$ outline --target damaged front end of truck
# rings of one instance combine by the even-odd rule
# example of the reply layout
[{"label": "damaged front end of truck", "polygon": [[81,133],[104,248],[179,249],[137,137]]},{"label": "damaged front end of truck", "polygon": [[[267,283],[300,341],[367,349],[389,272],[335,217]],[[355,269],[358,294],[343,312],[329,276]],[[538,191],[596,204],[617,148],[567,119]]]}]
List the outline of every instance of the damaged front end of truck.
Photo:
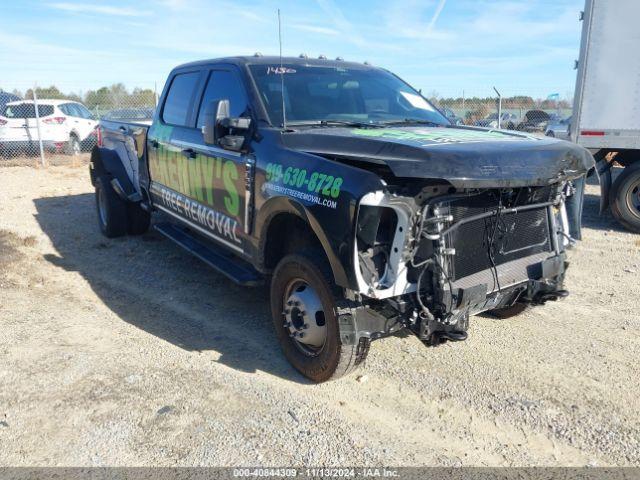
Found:
[{"label": "damaged front end of truck", "polygon": [[[394,143],[378,143],[386,136],[378,130],[366,130],[363,137],[375,138],[366,164],[383,178],[384,188],[364,195],[359,201],[353,245],[353,264],[358,288],[347,289],[348,302],[339,310],[342,341],[356,345],[362,338],[377,339],[407,328],[429,346],[466,339],[470,316],[487,311],[506,316],[532,305],[538,305],[567,296],[563,283],[567,262],[566,251],[580,236],[580,215],[585,176],[593,162],[588,152],[565,142],[539,140],[532,137],[502,133],[497,138],[486,131],[461,129],[460,137],[477,141],[455,142],[453,129],[442,129],[441,138],[448,140],[435,143],[433,130],[423,139],[417,130],[392,131],[387,135]],[[338,146],[329,158],[352,164],[365,165],[349,150],[349,143],[334,138]],[[367,151],[369,142],[358,144],[358,156]]]},{"label": "damaged front end of truck", "polygon": [[540,304],[566,296],[568,292],[562,288],[567,263],[565,250],[573,241],[566,212],[566,203],[573,190],[573,183],[567,181],[541,187],[498,188],[492,189],[457,189],[438,184],[424,187],[413,198],[393,193],[394,188],[365,196],[360,203],[354,255],[358,267],[356,273],[362,305],[384,317],[389,332],[389,318],[397,322],[393,327],[407,327],[428,345],[436,345],[445,340],[466,340],[470,315],[489,310],[501,312],[518,304]]}]

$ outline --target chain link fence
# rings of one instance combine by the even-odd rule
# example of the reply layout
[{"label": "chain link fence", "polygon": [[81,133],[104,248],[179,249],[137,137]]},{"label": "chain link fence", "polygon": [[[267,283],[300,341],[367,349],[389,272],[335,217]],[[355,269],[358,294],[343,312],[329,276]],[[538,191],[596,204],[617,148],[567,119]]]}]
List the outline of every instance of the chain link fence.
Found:
[{"label": "chain link fence", "polygon": [[[0,84],[0,165],[13,165],[18,164],[43,165],[87,162],[91,150],[97,141],[96,127],[101,119],[114,119],[138,121],[152,119],[157,104],[159,90],[155,83],[127,89],[122,83],[89,90],[71,87],[25,85],[21,88],[2,90]],[[571,94],[560,94],[542,90],[512,93],[499,95],[498,91],[490,87],[473,91],[486,92],[486,96],[480,95],[466,95],[464,90],[455,92],[448,89],[435,89],[420,92],[427,98],[454,124],[523,131],[539,135],[548,135],[568,139],[572,102]]]},{"label": "chain link fence", "polygon": [[562,138],[566,135],[558,131],[564,129],[563,125],[568,125],[572,114],[573,99],[571,94],[548,93],[543,90],[531,91],[506,95],[493,88],[488,90],[487,96],[465,96],[464,90],[457,93],[441,94],[436,89],[429,93],[421,92],[447,116],[454,124],[514,130],[543,135],[547,134],[554,136],[558,133]]},{"label": "chain link fence", "polygon": [[122,83],[94,90],[64,89],[54,86],[47,87],[31,86],[9,90],[2,90],[0,84],[0,164],[9,165],[23,164],[44,166],[52,164],[83,163],[88,161],[91,149],[97,142],[97,127],[101,119],[114,119],[138,121],[152,119],[156,107],[158,95],[155,84],[131,89],[127,89]]}]

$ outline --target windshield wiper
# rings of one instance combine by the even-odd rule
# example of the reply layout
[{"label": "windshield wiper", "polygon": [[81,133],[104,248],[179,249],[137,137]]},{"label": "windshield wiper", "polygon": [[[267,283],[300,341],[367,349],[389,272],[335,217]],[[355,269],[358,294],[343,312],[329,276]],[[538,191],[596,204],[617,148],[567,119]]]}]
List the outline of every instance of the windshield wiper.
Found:
[{"label": "windshield wiper", "polygon": [[379,127],[383,125],[377,123],[372,123],[352,121],[340,120],[333,120],[329,119],[327,120],[315,120],[311,121],[289,122],[288,121],[287,126],[315,126],[326,127],[337,126],[358,127],[356,128]]},{"label": "windshield wiper", "polygon": [[406,119],[385,122],[381,122],[380,125],[386,126],[393,125],[426,125],[434,127],[446,126],[444,124],[428,120],[418,119],[404,118]]}]

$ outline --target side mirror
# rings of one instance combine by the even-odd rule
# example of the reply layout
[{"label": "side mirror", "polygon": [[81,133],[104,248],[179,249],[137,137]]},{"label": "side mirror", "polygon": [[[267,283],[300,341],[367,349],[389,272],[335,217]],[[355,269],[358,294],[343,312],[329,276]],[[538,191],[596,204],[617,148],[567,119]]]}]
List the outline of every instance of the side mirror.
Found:
[{"label": "side mirror", "polygon": [[228,99],[221,99],[219,100],[213,100],[206,106],[204,125],[202,128],[203,139],[206,144],[217,145],[223,148],[236,151],[241,150],[245,142],[245,134],[238,135],[234,134],[238,131],[248,130],[251,125],[251,118],[234,118],[230,117],[230,103]]},{"label": "side mirror", "polygon": [[219,122],[224,118],[228,118],[230,109],[229,100],[213,100],[206,106],[204,124],[202,130],[205,144],[216,145],[221,136],[221,132],[218,126]]}]

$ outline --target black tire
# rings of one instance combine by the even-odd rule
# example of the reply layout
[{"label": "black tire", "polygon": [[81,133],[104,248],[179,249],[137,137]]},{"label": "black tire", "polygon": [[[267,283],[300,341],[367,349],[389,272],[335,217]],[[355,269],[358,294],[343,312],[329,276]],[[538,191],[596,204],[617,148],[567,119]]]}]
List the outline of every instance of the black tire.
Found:
[{"label": "black tire", "polygon": [[[357,346],[345,345],[341,343],[337,317],[336,302],[341,296],[332,279],[332,275],[322,252],[306,252],[301,254],[287,255],[279,262],[274,272],[271,283],[271,304],[272,316],[276,333],[286,358],[302,375],[315,382],[322,382],[336,379],[353,371],[364,361],[368,352],[369,340],[363,341]],[[284,312],[290,286],[296,282],[303,282],[313,289],[320,299],[322,306],[326,337],[322,346],[312,352],[307,351],[299,342],[290,336],[290,329],[285,326],[286,319]]]},{"label": "black tire", "polygon": [[95,185],[96,205],[99,225],[102,232],[106,237],[111,238],[122,236],[127,233],[128,216],[127,215],[127,205],[116,193],[113,189],[107,176],[103,175],[97,178]]},{"label": "black tire", "polygon": [[140,204],[136,203],[129,203],[127,206],[127,233],[131,235],[140,235],[146,233],[149,228],[151,220],[151,214],[145,210],[141,208]]},{"label": "black tire", "polygon": [[80,140],[73,133],[69,139],[66,145],[65,150],[66,154],[69,155],[76,156],[80,154],[82,150]]},{"label": "black tire", "polygon": [[609,199],[611,211],[616,220],[627,229],[633,232],[640,233],[640,160],[631,165],[624,168],[622,172],[616,179],[612,186]]},{"label": "black tire", "polygon": [[504,307],[492,310],[487,311],[487,315],[488,314],[497,318],[502,319],[507,319],[519,315],[527,309],[527,305],[523,303],[516,303],[513,305],[508,307]]}]

